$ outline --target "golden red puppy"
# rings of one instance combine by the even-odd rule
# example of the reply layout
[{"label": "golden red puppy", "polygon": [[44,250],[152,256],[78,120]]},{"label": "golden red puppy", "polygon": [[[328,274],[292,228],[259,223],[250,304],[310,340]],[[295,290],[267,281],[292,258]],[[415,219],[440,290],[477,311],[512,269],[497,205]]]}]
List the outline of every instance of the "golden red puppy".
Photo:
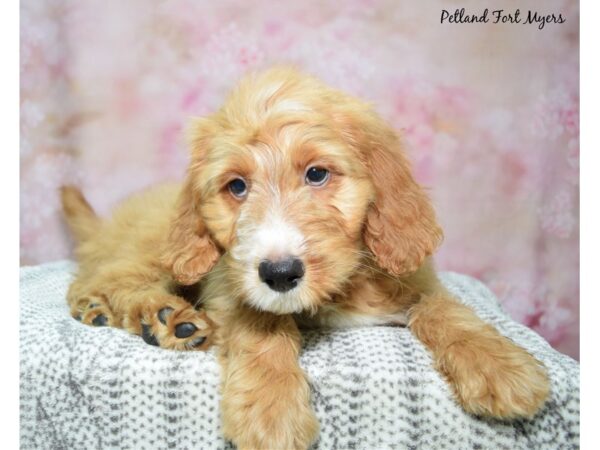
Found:
[{"label": "golden red puppy", "polygon": [[385,324],[406,324],[431,352],[436,367],[450,383],[458,401],[468,413],[508,419],[533,416],[544,403],[550,388],[544,365],[502,335],[451,296],[438,280],[430,257],[443,237],[428,196],[414,180],[399,137],[367,104],[290,68],[276,68],[244,78],[217,113],[193,122],[190,132],[191,162],[183,184],[159,187],[126,200],[107,221],[99,219],[76,188],[63,188],[63,201],[66,217],[79,244],[76,251],[80,268],[67,296],[73,316],[88,324],[117,326],[143,336],[146,342],[170,349],[205,349],[213,343],[218,345],[222,370],[222,417],[224,434],[241,449],[306,449],[317,436],[319,426],[311,407],[308,379],[298,363],[301,340],[299,327],[346,327]]}]

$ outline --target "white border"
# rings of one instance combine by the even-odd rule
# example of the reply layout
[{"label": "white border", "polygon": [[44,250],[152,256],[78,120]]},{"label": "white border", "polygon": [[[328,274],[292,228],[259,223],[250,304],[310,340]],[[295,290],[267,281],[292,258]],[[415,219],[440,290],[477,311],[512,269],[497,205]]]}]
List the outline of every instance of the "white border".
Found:
[{"label": "white border", "polygon": [[2,37],[0,41],[3,68],[0,72],[0,109],[2,129],[2,148],[0,152],[0,181],[2,185],[2,212],[0,237],[2,286],[2,314],[3,322],[0,328],[0,337],[2,345],[1,395],[2,429],[2,447],[11,449],[19,447],[19,369],[18,365],[19,297],[18,281],[19,269],[19,186],[18,179],[19,155],[19,3],[15,1],[0,2],[0,15],[3,19],[2,24]]},{"label": "white border", "polygon": [[580,91],[581,105],[581,236],[581,313],[580,334],[581,386],[581,448],[597,448],[600,438],[597,432],[597,421],[599,382],[598,358],[599,330],[598,323],[600,316],[599,296],[595,288],[595,282],[598,278],[598,262],[600,221],[598,212],[600,201],[600,189],[599,180],[600,159],[598,155],[600,148],[598,113],[595,109],[600,102],[598,86],[600,79],[600,67],[597,56],[598,44],[600,37],[599,29],[600,9],[598,2],[591,0],[583,0],[581,4],[581,87]]}]

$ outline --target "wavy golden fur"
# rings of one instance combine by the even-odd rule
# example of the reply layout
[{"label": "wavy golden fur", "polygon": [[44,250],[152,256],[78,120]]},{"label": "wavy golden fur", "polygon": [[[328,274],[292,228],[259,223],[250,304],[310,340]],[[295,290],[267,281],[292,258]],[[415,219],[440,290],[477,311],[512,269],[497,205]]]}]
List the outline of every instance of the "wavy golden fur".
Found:
[{"label": "wavy golden fur", "polygon": [[[119,326],[142,336],[148,343],[174,349],[205,349],[213,343],[219,346],[222,369],[222,418],[224,435],[242,449],[306,449],[318,434],[318,423],[311,408],[308,379],[297,363],[302,341],[299,327],[340,327],[406,323],[431,352],[435,366],[446,377],[462,407],[470,413],[505,419],[534,416],[546,398],[550,387],[543,365],[494,329],[449,294],[438,281],[430,257],[443,237],[428,196],[413,178],[398,136],[367,104],[290,68],[276,68],[244,78],[215,115],[193,121],[189,135],[192,162],[181,186],[161,186],[125,201],[108,221],[99,219],[76,188],[66,187],[62,193],[65,214],[78,242],[79,271],[67,295],[73,316],[87,324]],[[292,257],[297,262],[267,276],[264,262],[277,264]],[[326,181],[312,182],[308,175],[311,170]],[[292,277],[280,278],[281,270],[295,270]]]}]

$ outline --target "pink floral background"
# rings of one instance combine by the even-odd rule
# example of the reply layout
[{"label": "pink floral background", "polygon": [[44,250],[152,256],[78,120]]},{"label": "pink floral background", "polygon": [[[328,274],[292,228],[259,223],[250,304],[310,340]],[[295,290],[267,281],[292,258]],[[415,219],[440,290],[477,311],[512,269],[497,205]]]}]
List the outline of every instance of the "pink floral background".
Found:
[{"label": "pink floral background", "polygon": [[472,0],[416,2],[392,0],[214,1],[179,1],[21,0],[21,264],[35,264],[70,256],[71,245],[59,216],[58,185],[77,182],[102,214],[126,195],[160,181],[181,178],[188,158],[180,136],[187,117],[214,112],[235,80],[250,69],[265,67],[274,62],[291,62],[337,86],[369,100],[399,130],[403,130],[418,180],[429,187],[447,237],[437,258],[439,268],[471,274],[489,284],[512,317],[535,329],[559,350],[579,358],[579,7],[577,1],[497,1],[489,8],[562,14],[567,22],[544,26],[517,24],[440,24],[441,10],[461,8],[481,15],[486,4]]}]

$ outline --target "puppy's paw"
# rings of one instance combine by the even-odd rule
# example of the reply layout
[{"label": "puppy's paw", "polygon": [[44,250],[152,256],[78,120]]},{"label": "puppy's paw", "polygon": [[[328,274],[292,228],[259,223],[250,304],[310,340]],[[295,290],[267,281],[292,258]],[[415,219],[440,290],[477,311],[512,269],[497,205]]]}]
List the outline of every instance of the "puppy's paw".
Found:
[{"label": "puppy's paw", "polygon": [[166,295],[152,300],[142,307],[140,313],[138,331],[146,343],[168,349],[183,350],[206,350],[211,344],[211,337],[214,325],[205,312],[194,309],[190,304],[178,297]]},{"label": "puppy's paw", "polygon": [[[310,389],[302,373],[270,373],[266,371],[254,373],[243,373],[236,370],[235,374],[228,379],[229,383],[225,385],[221,404],[223,421],[222,429],[225,437],[230,440],[241,450],[268,449],[305,450],[316,440],[319,430],[319,424],[310,404]],[[229,363],[237,367],[237,363]]]},{"label": "puppy's paw", "polygon": [[439,364],[448,377],[460,402],[466,411],[473,414],[501,419],[531,418],[540,410],[548,396],[550,388],[549,381],[544,366],[527,352],[504,337],[499,336],[492,339],[476,339],[457,342],[448,347]]},{"label": "puppy's paw", "polygon": [[294,418],[294,423],[272,424],[281,428],[265,429],[252,427],[252,426],[235,437],[229,437],[236,445],[239,450],[273,449],[298,450],[306,450],[317,439],[319,428],[319,424],[314,414],[312,412],[305,414],[300,414]]},{"label": "puppy's paw", "polygon": [[117,326],[116,319],[104,296],[102,295],[91,295],[87,296],[81,297],[71,302],[71,316],[85,324],[93,326]]}]

